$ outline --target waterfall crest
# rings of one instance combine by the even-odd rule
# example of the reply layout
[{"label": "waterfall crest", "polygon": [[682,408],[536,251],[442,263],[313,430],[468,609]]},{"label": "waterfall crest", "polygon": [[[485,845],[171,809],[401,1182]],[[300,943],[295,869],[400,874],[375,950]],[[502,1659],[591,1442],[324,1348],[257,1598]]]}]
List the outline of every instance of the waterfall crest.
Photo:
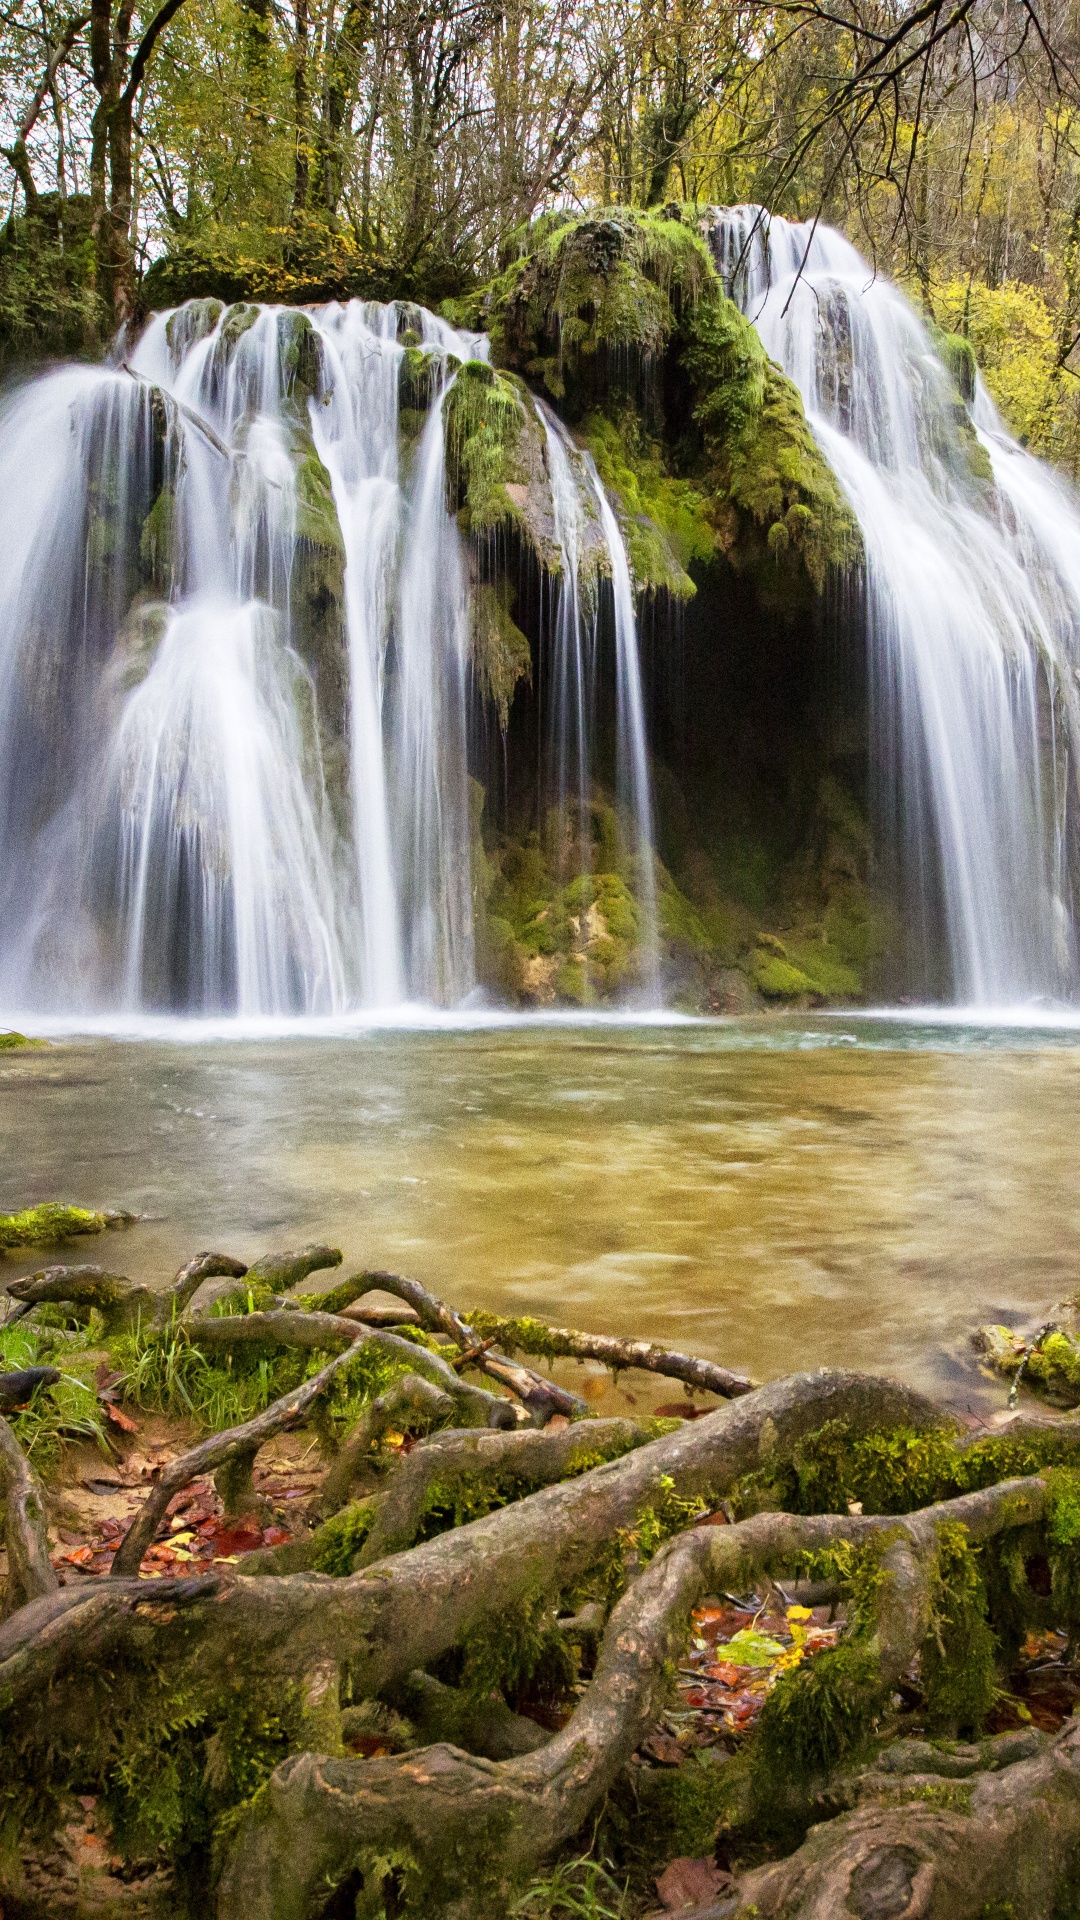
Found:
[{"label": "waterfall crest", "polygon": [[[799,388],[810,424],[858,519],[865,544],[873,767],[883,866],[895,876],[914,988],[969,1004],[1000,1005],[1075,993],[1078,983],[1074,887],[1068,853],[1080,730],[1076,669],[1080,661],[1080,509],[1066,487],[1009,438],[980,380],[968,410],[925,327],[901,293],[874,273],[842,235],[741,207],[712,213],[713,251],[727,290],[754,323],[768,352]],[[948,977],[936,977],[932,955],[944,933]]]},{"label": "waterfall crest", "polygon": [[[0,417],[0,986],[11,1004],[60,1010],[91,1009],[327,1013],[420,1000],[457,1004],[474,986],[469,748],[471,564],[448,502],[443,407],[460,363],[487,359],[487,342],[413,306],[352,303],[302,311],[198,301],[153,319],[123,366],[48,373],[7,399]],[[593,693],[585,688],[588,639],[570,521],[591,520],[615,598],[620,799],[633,823],[655,996],[655,902],[650,791],[633,600],[622,536],[593,468],[545,422],[557,540],[565,562],[554,618],[578,652],[574,715],[561,708],[552,753],[589,792]]]}]

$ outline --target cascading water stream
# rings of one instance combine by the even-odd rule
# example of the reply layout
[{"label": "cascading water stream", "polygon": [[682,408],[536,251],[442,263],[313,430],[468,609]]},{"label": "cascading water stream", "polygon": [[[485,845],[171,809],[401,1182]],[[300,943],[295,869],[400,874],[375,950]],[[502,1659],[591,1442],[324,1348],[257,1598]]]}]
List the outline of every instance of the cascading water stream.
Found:
[{"label": "cascading water stream", "polygon": [[752,207],[718,211],[713,217],[714,254],[728,289],[755,324],[767,350],[799,388],[812,429],[857,515],[865,544],[874,758],[884,862],[896,872],[916,990],[932,983],[936,923],[944,917],[950,997],[973,1004],[1006,1004],[1076,991],[1077,959],[1065,826],[1070,739],[1080,739],[1074,669],[1080,654],[1080,511],[1061,486],[1007,436],[980,384],[969,420],[925,328],[896,288],[876,279],[850,243],[829,229],[792,225]]},{"label": "cascading water stream", "polygon": [[[487,342],[418,309],[351,304],[309,311],[196,304],[153,320],[122,370],[61,369],[10,397],[0,421],[0,869],[0,988],[12,1006],[315,1013],[423,999],[455,1004],[473,987],[472,849],[467,756],[471,629],[469,564],[447,497],[443,410],[457,361],[487,358]],[[586,795],[591,781],[594,621],[583,618],[571,521],[583,515],[598,527],[615,596],[619,794],[633,827],[651,995],[656,953],[651,811],[632,591],[618,526],[592,466],[555,436],[551,476],[566,564],[557,615],[577,654],[574,717],[562,716],[552,751]],[[402,411],[403,334],[423,350],[430,404],[414,415]]]},{"label": "cascading water stream", "polygon": [[[652,797],[633,589],[625,548],[612,507],[590,455],[576,448],[553,411],[537,402],[544,433],[555,542],[562,559],[555,602],[551,650],[553,662],[549,736],[559,812],[565,818],[569,799],[574,798],[578,821],[586,819],[594,744],[590,735],[596,702],[598,601],[597,550],[602,547],[611,587],[615,650],[616,712],[616,789],[620,820],[630,824],[640,931],[639,990],[645,1005],[659,1005],[661,997]],[[583,565],[588,545],[593,547],[589,585],[583,586]],[[588,542],[590,521],[600,538]]]}]

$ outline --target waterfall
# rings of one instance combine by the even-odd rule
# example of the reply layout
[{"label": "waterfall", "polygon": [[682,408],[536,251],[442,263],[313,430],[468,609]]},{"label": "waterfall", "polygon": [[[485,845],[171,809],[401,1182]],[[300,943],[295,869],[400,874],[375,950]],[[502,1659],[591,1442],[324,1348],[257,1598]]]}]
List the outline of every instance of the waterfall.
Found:
[{"label": "waterfall", "polygon": [[551,632],[552,671],[548,733],[557,811],[566,820],[572,808],[579,822],[586,818],[590,789],[596,693],[600,571],[610,579],[615,649],[616,731],[616,794],[619,820],[629,826],[641,938],[640,991],[647,1005],[658,1005],[661,997],[652,797],[633,590],[626,552],[615,514],[590,455],[576,448],[557,416],[542,402],[535,403],[544,431],[554,539],[561,561]]},{"label": "waterfall", "polygon": [[[447,501],[443,406],[460,362],[487,358],[487,342],[415,307],[357,302],[302,310],[198,302],[154,318],[122,366],[59,369],[9,394],[0,413],[0,987],[9,1003],[27,1008],[329,1013],[422,1000],[457,1004],[474,986],[469,768],[471,562]],[[656,923],[648,767],[631,582],[616,519],[590,463],[546,423],[558,547],[566,559],[555,619],[572,652],[574,716],[562,709],[551,751],[585,796],[591,785],[595,594],[586,611],[572,526],[587,519],[614,589],[618,723],[618,798],[633,832],[649,992],[656,997]],[[401,397],[420,363],[424,404]]]},{"label": "waterfall", "polygon": [[851,244],[832,230],[792,224],[749,206],[713,214],[714,252],[728,291],[753,321],[768,353],[799,387],[810,425],[859,520],[865,547],[875,804],[884,865],[896,876],[915,990],[933,985],[937,927],[944,920],[949,996],[968,1004],[999,1005],[1075,992],[1078,975],[1066,823],[1080,724],[1074,669],[1080,660],[1080,510],[1067,489],[1008,437],[981,382],[967,411],[926,328],[897,289],[876,277]]}]

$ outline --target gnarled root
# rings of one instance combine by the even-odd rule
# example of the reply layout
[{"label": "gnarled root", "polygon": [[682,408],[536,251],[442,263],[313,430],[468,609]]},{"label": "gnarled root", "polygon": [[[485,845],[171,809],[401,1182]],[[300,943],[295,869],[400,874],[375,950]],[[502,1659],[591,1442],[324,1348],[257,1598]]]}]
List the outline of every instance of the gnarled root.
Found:
[{"label": "gnarled root", "polygon": [[359,1286],[352,1299],[361,1299],[366,1291],[383,1291],[396,1295],[417,1312],[422,1325],[430,1331],[445,1333],[461,1349],[456,1364],[470,1363],[504,1385],[519,1398],[538,1426],[542,1425],[556,1413],[572,1418],[588,1412],[585,1401],[530,1369],[522,1366],[480,1338],[456,1311],[411,1278],[384,1271],[372,1271],[357,1276],[352,1284]]},{"label": "gnarled root", "polygon": [[683,1647],[691,1608],[709,1588],[743,1591],[796,1556],[845,1543],[883,1542],[875,1621],[867,1636],[867,1654],[883,1694],[916,1656],[929,1628],[931,1580],[940,1526],[962,1524],[974,1540],[1042,1518],[1046,1485],[1036,1476],[904,1517],[762,1515],[727,1529],[694,1529],[670,1542],[631,1586],[610,1617],[592,1685],[566,1727],[536,1753],[494,1764],[441,1745],[396,1758],[356,1761],[308,1753],[284,1762],[245,1818],[227,1862],[219,1894],[219,1920],[312,1920],[325,1893],[403,1842],[429,1909],[447,1916],[503,1913],[514,1885],[546,1852],[575,1833],[623,1767],[664,1704],[670,1667]]},{"label": "gnarled root", "polygon": [[[181,1663],[196,1688],[242,1649],[252,1669],[269,1681],[292,1678],[298,1663],[329,1656],[349,1663],[355,1689],[372,1696],[416,1667],[426,1666],[496,1615],[532,1596],[565,1592],[592,1566],[607,1543],[670,1491],[714,1502],[773,1449],[788,1449],[830,1419],[844,1420],[856,1434],[894,1425],[923,1428],[940,1425],[940,1411],[923,1396],[894,1382],[841,1371],[823,1370],[778,1381],[625,1455],[344,1579],[298,1574],[274,1580],[214,1577],[212,1605],[205,1581],[190,1580]],[[62,1720],[77,1741],[83,1715],[80,1678],[91,1660],[106,1665],[124,1656],[132,1607],[147,1604],[139,1646],[149,1655],[155,1647],[180,1681],[172,1625],[152,1605],[161,1588],[118,1577],[55,1595],[0,1626],[0,1694],[17,1714],[29,1711],[43,1686],[54,1687],[51,1725],[58,1740]],[[416,1363],[437,1358],[401,1341]]]},{"label": "gnarled root", "polygon": [[975,1777],[948,1790],[936,1776],[883,1775],[866,1790],[866,1801],[853,1812],[814,1828],[796,1854],[742,1877],[730,1907],[731,1916],[755,1914],[762,1920],[832,1920],[848,1915],[880,1920],[985,1920],[985,1916],[1014,1914],[1024,1920],[1051,1920],[1076,1908],[1076,1861],[1080,1852],[1080,1725],[1074,1719],[1036,1756]]},{"label": "gnarled root", "polygon": [[5,1516],[5,1542],[8,1560],[6,1610],[11,1611],[57,1590],[58,1582],[49,1558],[43,1492],[39,1481],[6,1421],[0,1417],[0,1491],[3,1497]]}]

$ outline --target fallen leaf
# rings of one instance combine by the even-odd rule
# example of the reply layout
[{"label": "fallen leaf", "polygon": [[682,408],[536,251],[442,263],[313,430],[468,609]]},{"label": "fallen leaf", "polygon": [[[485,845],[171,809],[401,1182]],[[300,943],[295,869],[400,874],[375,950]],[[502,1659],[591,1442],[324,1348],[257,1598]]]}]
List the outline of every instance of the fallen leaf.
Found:
[{"label": "fallen leaf", "polygon": [[709,1900],[733,1885],[733,1876],[717,1866],[714,1860],[704,1859],[679,1858],[672,1861],[655,1882],[658,1894],[665,1908],[671,1912]]},{"label": "fallen leaf", "polygon": [[110,1402],[102,1402],[107,1417],[110,1422],[125,1432],[134,1433],[138,1431],[136,1421],[121,1408]]},{"label": "fallen leaf", "polygon": [[82,1545],[60,1556],[63,1559],[75,1565],[86,1565],[93,1557],[93,1550],[87,1545]]},{"label": "fallen leaf", "polygon": [[730,1664],[744,1667],[764,1667],[772,1665],[786,1650],[783,1645],[765,1633],[751,1629],[742,1629],[725,1644],[718,1645],[716,1650],[718,1657],[726,1656]]},{"label": "fallen leaf", "polygon": [[274,1546],[285,1543],[292,1537],[286,1529],[276,1526],[269,1526],[263,1530],[262,1537],[263,1543],[268,1546]]},{"label": "fallen leaf", "polygon": [[221,1559],[248,1552],[260,1547],[263,1543],[261,1530],[257,1532],[246,1529],[223,1529],[217,1533],[214,1541],[215,1559]]},{"label": "fallen leaf", "polygon": [[685,1751],[671,1735],[661,1732],[654,1732],[642,1744],[642,1751],[652,1759],[666,1766],[680,1766],[686,1758]]}]

